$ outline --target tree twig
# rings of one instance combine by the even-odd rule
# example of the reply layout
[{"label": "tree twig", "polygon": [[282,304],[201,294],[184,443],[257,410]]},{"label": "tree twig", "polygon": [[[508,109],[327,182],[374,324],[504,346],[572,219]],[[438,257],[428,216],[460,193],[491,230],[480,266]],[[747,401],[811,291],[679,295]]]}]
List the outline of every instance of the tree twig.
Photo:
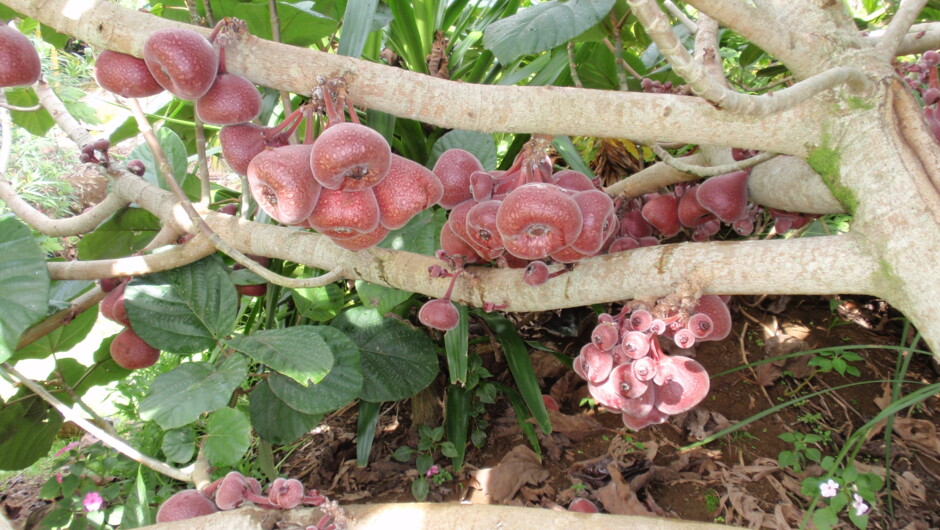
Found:
[{"label": "tree twig", "polygon": [[584,87],[582,83],[577,72],[575,58],[575,47],[573,42],[569,42],[567,45],[567,49],[570,74],[573,82],[576,87],[580,88]]},{"label": "tree twig", "polygon": [[863,91],[872,84],[859,70],[849,67],[838,67],[819,74],[782,90],[758,96],[743,94],[730,90],[708,73],[688,52],[673,32],[665,15],[653,0],[627,0],[634,13],[649,35],[672,66],[674,71],[687,82],[695,93],[719,107],[732,113],[753,116],[770,115],[792,107],[824,91],[846,83],[852,91]]},{"label": "tree twig", "polygon": [[612,48],[618,67],[616,71],[619,87],[621,91],[629,91],[625,70],[629,66],[623,66],[627,64],[623,57],[623,42],[621,34],[621,25],[617,18],[616,13],[613,9],[609,15],[612,27],[611,32],[614,38],[614,42]]},{"label": "tree twig", "polygon": [[196,236],[189,241],[162,252],[138,256],[101,260],[58,262],[48,262],[47,267],[51,278],[57,280],[76,280],[81,279],[90,280],[122,276],[137,276],[171,269],[187,265],[214,253],[217,248],[205,237]]},{"label": "tree twig", "polygon": [[96,286],[72,300],[69,306],[56,312],[28,328],[20,336],[16,349],[20,349],[40,339],[55,330],[67,324],[78,315],[89,309],[102,300],[107,294]]},{"label": "tree twig", "polygon": [[[896,53],[899,56],[919,53],[940,48],[940,22],[931,22],[927,23],[914,24],[909,31],[899,44]],[[870,36],[864,38],[875,42],[882,37],[877,32],[873,32]]]},{"label": "tree twig", "polygon": [[909,30],[919,14],[927,3],[927,0],[901,0],[900,4],[897,11],[887,27],[884,34],[878,41],[876,47],[876,51],[880,55],[887,61],[894,59],[896,53],[902,42],[908,34]]},{"label": "tree twig", "polygon": [[53,353],[56,370],[56,374],[62,387],[72,400],[77,405],[87,414],[104,430],[113,437],[118,438],[119,436],[110,423],[84,402],[71,386],[67,383],[63,374],[59,366],[58,361]]},{"label": "tree twig", "polygon": [[752,167],[778,156],[778,153],[763,152],[753,157],[749,158],[730,164],[715,166],[706,166],[690,164],[684,162],[672,156],[668,152],[657,145],[654,144],[649,146],[653,151],[663,162],[684,173],[695,175],[701,177],[707,177],[725,174]]},{"label": "tree twig", "polygon": [[177,480],[192,483],[192,474],[173,467],[142,453],[123,440],[110,434],[104,430],[75,412],[35,382],[19,373],[14,367],[7,363],[2,363],[1,368],[53,407],[66,419],[75,423],[110,447],[139,463],[157,472]]},{"label": "tree twig", "polygon": [[10,111],[27,112],[33,112],[41,109],[43,107],[38,104],[28,107],[17,106],[4,102],[0,102],[0,107],[4,108]]},{"label": "tree twig", "polygon": [[680,21],[690,32],[692,34],[697,34],[699,30],[698,24],[690,19],[689,17],[670,0],[664,0],[663,4],[667,11]]}]

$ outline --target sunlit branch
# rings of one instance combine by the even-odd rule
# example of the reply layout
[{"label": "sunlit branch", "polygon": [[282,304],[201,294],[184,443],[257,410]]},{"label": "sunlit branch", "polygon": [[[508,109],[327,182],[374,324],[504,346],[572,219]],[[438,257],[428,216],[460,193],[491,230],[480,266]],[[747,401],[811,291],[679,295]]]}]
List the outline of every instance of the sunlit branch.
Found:
[{"label": "sunlit branch", "polygon": [[74,280],[79,279],[90,280],[120,276],[137,276],[171,269],[187,265],[214,253],[216,249],[205,237],[197,236],[185,243],[164,251],[146,255],[102,260],[58,262],[51,262],[47,263],[50,278],[57,280]]},{"label": "sunlit branch", "polygon": [[[637,197],[647,193],[652,193],[662,188],[676,183],[697,180],[698,176],[680,171],[663,162],[658,162],[630,176],[607,187],[603,190],[612,196],[622,196],[628,198]],[[698,151],[690,155],[679,158],[684,163],[692,166],[704,163],[704,157]]]},{"label": "sunlit branch", "polygon": [[103,299],[107,294],[96,286],[71,301],[69,306],[56,312],[28,328],[21,335],[16,349],[22,348],[40,339],[55,330],[67,324],[78,315],[92,307]]},{"label": "sunlit branch", "polygon": [[653,0],[627,0],[636,16],[678,75],[686,81],[695,93],[719,107],[735,114],[765,116],[793,107],[823,91],[845,84],[857,92],[871,85],[861,71],[848,67],[838,67],[819,74],[780,91],[758,96],[743,94],[728,89],[719,81],[710,76],[703,66],[692,57],[673,32],[667,18]]},{"label": "sunlit branch", "polygon": [[722,26],[734,31],[785,63],[793,56],[792,43],[789,37],[787,28],[781,26],[776,18],[771,14],[742,0],[685,0],[685,3],[714,19]]},{"label": "sunlit branch", "polygon": [[[940,49],[940,22],[931,22],[912,25],[910,30],[900,43],[896,51],[897,56],[921,53],[925,51]],[[865,38],[877,41],[880,37],[876,32]]]},{"label": "sunlit branch", "polygon": [[691,34],[696,34],[699,30],[697,23],[693,21],[680,9],[670,0],[664,0],[663,4],[667,11],[673,16],[689,30]]},{"label": "sunlit branch", "polygon": [[876,49],[882,57],[889,61],[894,58],[901,43],[907,35],[918,14],[922,11],[928,0],[901,0],[900,4],[895,15],[887,27],[883,36],[878,40]]},{"label": "sunlit branch", "polygon": [[665,150],[655,144],[650,146],[653,151],[663,162],[684,173],[695,175],[701,177],[707,177],[719,175],[753,167],[759,164],[779,155],[777,153],[763,152],[753,157],[727,164],[718,166],[708,166],[689,164],[671,155]]},{"label": "sunlit branch", "polygon": [[104,444],[114,449],[135,461],[157,472],[177,480],[185,482],[192,482],[191,474],[170,466],[162,462],[142,453],[123,440],[110,434],[71,409],[38,384],[23,375],[7,363],[3,363],[0,367],[54,408],[67,420],[72,421],[84,430],[101,440]]}]

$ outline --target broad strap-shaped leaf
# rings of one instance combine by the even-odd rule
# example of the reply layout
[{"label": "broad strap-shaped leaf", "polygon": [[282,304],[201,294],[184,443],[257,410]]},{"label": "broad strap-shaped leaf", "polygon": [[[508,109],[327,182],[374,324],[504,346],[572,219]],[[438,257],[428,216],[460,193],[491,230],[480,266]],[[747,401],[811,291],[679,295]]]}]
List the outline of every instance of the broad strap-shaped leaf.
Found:
[{"label": "broad strap-shaped leaf", "polygon": [[492,135],[474,131],[458,130],[452,130],[441,136],[433,145],[427,167],[432,168],[442,154],[449,149],[456,148],[462,149],[471,153],[479,160],[485,170],[490,171],[496,169],[497,161],[497,151],[495,141]]},{"label": "broad strap-shaped leaf", "polygon": [[237,315],[238,295],[219,256],[214,255],[183,267],[136,278],[130,282],[125,291],[125,307],[134,331],[150,345],[164,351],[176,353],[196,353],[213,347],[218,340],[228,335],[233,329]]},{"label": "broad strap-shaped leaf", "polygon": [[296,326],[292,327],[259,331],[249,336],[237,335],[225,341],[228,346],[247,355],[255,360],[292,379],[306,387],[310,382],[318,384],[333,367],[333,355],[330,347],[323,337],[325,327],[313,326]]},{"label": "broad strap-shaped leaf", "polygon": [[359,347],[362,358],[361,363],[364,380],[360,398],[374,402],[394,401],[410,397],[429,384],[440,371],[435,346],[424,331],[415,329],[397,320],[385,318],[368,308],[356,307],[346,311],[335,319],[333,325],[348,334]]},{"label": "broad strap-shaped leaf", "polygon": [[291,443],[320,423],[322,416],[302,413],[289,406],[272,392],[267,380],[259,383],[250,394],[249,411],[252,426],[261,438],[272,444],[281,445]]},{"label": "broad strap-shaped leaf", "polygon": [[360,351],[355,342],[343,332],[333,327],[324,326],[320,331],[322,337],[329,346],[333,355],[333,368],[319,383],[305,387],[285,376],[273,373],[268,379],[271,391],[281,400],[295,410],[308,415],[317,415],[331,412],[347,404],[359,396],[363,382]]},{"label": "broad strap-shaped leaf", "polygon": [[445,352],[451,384],[465,384],[467,380],[469,362],[468,351],[469,334],[468,331],[468,311],[465,305],[459,304],[455,304],[458,310],[458,323],[456,327],[447,331],[444,336]]},{"label": "broad strap-shaped leaf", "polygon": [[160,229],[159,219],[146,210],[139,208],[125,208],[116,213],[92,232],[84,236],[77,246],[78,256],[80,260],[92,260],[117,258],[130,255],[143,249],[153,238]]},{"label": "broad strap-shaped leaf", "polygon": [[616,0],[552,0],[528,7],[511,16],[492,23],[485,30],[483,40],[484,46],[495,54],[501,64],[507,65],[520,56],[546,51],[565,43],[589,29],[609,13]]},{"label": "broad strap-shaped leaf", "polygon": [[196,421],[203,413],[215,411],[227,405],[232,393],[247,375],[248,367],[246,359],[239,353],[226,358],[218,367],[206,362],[197,362],[185,363],[170,371],[157,377],[151,385],[149,394],[140,402],[140,415],[142,419],[155,421],[164,429],[173,429]]},{"label": "broad strap-shaped leaf", "polygon": [[0,363],[11,357],[24,330],[46,314],[49,299],[50,283],[44,256],[28,228],[13,216],[9,214],[0,216]]},{"label": "broad strap-shaped leaf", "polygon": [[378,4],[378,0],[348,0],[346,6],[337,54],[358,58],[361,56],[367,38],[372,29],[374,15]]},{"label": "broad strap-shaped leaf", "polygon": [[206,457],[211,465],[219,467],[235,466],[249,448],[251,437],[251,428],[248,417],[240,410],[226,407],[209,414],[206,424],[206,436],[203,448]]}]

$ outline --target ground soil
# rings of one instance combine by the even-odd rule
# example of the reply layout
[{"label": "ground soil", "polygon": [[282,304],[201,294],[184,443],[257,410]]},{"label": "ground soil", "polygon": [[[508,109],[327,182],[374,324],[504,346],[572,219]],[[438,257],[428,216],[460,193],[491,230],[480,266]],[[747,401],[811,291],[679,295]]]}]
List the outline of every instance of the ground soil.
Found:
[{"label": "ground soil", "polygon": [[[486,422],[487,441],[481,448],[469,447],[464,468],[455,472],[449,459],[438,453],[433,456],[442,473],[431,486],[428,501],[498,503],[562,510],[578,497],[589,498],[606,512],[647,515],[766,528],[798,528],[812,499],[801,493],[801,480],[824,473],[818,465],[808,461],[800,473],[779,466],[778,454],[793,447],[778,437],[785,432],[816,433],[826,437],[818,446],[823,455],[837,455],[849,435],[876,415],[885,388],[879,381],[892,379],[898,352],[873,348],[856,349],[862,360],[850,363],[861,371],[859,377],[812,371],[807,356],[718,375],[748,363],[806,349],[853,345],[900,345],[903,329],[896,315],[869,298],[852,300],[783,297],[735,298],[732,302],[735,325],[727,340],[698,344],[694,357],[713,375],[709,396],[694,410],[635,433],[624,427],[619,416],[582,403],[588,395],[584,384],[555,354],[533,349],[532,358],[544,393],[557,398],[561,412],[552,414],[554,434],[538,434],[540,458],[534,455],[507,400],[502,396],[478,418]],[[283,475],[297,478],[339,503],[412,502],[411,482],[418,476],[413,460],[403,463],[390,457],[401,446],[417,447],[417,424],[441,425],[445,381],[443,376],[413,400],[383,405],[368,466],[356,467],[356,406],[350,406],[328,416],[319,428],[275,455]],[[892,490],[883,489],[870,517],[870,528],[935,528],[940,526],[940,500],[929,492],[940,490],[940,441],[935,430],[940,404],[935,396],[914,409],[898,415],[896,421],[928,420],[907,431],[896,427],[891,448]],[[597,318],[591,310],[583,308],[513,316],[524,338],[564,356],[573,357],[587,340]],[[14,522],[23,525],[30,514],[44,509],[36,494],[44,479],[19,476],[0,483],[0,506]],[[479,323],[471,324],[472,345],[495,381],[511,386],[513,381],[499,348]],[[787,401],[825,389],[868,380],[874,382],[835,390],[823,396],[806,398],[695,449],[686,447],[717,431]],[[884,475],[885,437],[879,428],[854,457],[857,467]],[[925,355],[913,357],[906,380],[925,384],[937,381],[936,364]],[[843,510],[842,527],[851,528]]]}]

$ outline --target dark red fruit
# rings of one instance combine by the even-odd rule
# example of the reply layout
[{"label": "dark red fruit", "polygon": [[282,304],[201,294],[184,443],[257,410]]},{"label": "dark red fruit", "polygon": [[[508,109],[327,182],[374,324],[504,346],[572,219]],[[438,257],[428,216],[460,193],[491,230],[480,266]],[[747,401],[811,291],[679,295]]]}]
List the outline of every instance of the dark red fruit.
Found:
[{"label": "dark red fruit", "polygon": [[464,150],[454,148],[446,151],[440,156],[434,166],[433,171],[441,181],[443,188],[443,195],[438,204],[447,209],[451,209],[472,197],[470,185],[471,174],[477,171],[482,171],[484,168],[474,155]]},{"label": "dark red fruit", "polygon": [[127,162],[126,165],[127,170],[135,175],[142,177],[146,172],[146,168],[144,164],[141,160],[137,159],[132,159]]},{"label": "dark red fruit", "polygon": [[313,211],[306,221],[307,225],[325,235],[335,238],[343,239],[374,231],[379,225],[379,207],[372,189],[365,189],[357,191],[347,191],[323,189]]},{"label": "dark red fruit", "polygon": [[380,224],[389,229],[401,228],[416,214],[433,205],[442,197],[443,189],[436,175],[423,166],[398,155],[392,155],[390,168],[385,178],[372,188],[380,211]]},{"label": "dark red fruit", "polygon": [[256,118],[260,114],[262,103],[260,94],[255,86],[245,78],[234,74],[223,73],[218,75],[209,90],[195,102],[195,109],[200,119],[206,123],[218,125],[231,125],[250,121]]},{"label": "dark red fruit", "polygon": [[372,231],[356,235],[348,238],[330,238],[335,244],[347,250],[358,251],[374,246],[381,242],[389,232],[389,229],[379,226]]},{"label": "dark red fruit", "polygon": [[543,394],[542,396],[543,402],[547,410],[553,410],[560,413],[560,405],[556,399],[550,395]]},{"label": "dark red fruit", "polygon": [[645,220],[667,238],[675,236],[680,231],[680,224],[677,213],[678,201],[674,195],[668,194],[655,196],[643,206],[641,211],[643,219]]},{"label": "dark red fruit", "polygon": [[121,283],[107,294],[100,304],[100,311],[102,316],[120,324],[126,326],[131,326],[125,310],[124,295],[126,283]]},{"label": "dark red fruit", "polygon": [[459,319],[459,314],[457,309],[449,299],[437,299],[426,302],[420,309],[418,315],[419,321],[425,326],[444,331],[452,329],[457,326]]},{"label": "dark red fruit", "polygon": [[165,501],[160,507],[156,515],[156,521],[160,523],[176,521],[208,515],[218,511],[216,505],[197,490],[189,489],[176,493]]},{"label": "dark red fruit", "polygon": [[4,23],[0,23],[0,87],[9,87],[34,84],[38,80],[41,74],[41,65],[39,55],[26,36]]},{"label": "dark red fruit", "polygon": [[504,253],[504,248],[501,236],[497,228],[497,214],[502,201],[496,200],[487,200],[475,205],[467,212],[466,221],[466,229],[470,244],[475,248],[484,250],[483,257],[488,260],[496,259]]},{"label": "dark red fruit", "polygon": [[145,60],[129,55],[109,50],[103,50],[95,61],[94,76],[98,85],[108,91],[123,97],[134,98],[148,97],[158,94],[164,90],[156,81],[144,61]]},{"label": "dark red fruit", "polygon": [[363,125],[352,123],[338,123],[325,130],[314,142],[309,161],[314,176],[325,189],[355,191],[369,188],[378,184],[388,173],[391,163],[391,153],[389,145],[383,136],[374,130]]},{"label": "dark red fruit", "polygon": [[123,368],[131,370],[149,367],[156,363],[160,355],[160,350],[154,348],[148,344],[142,339],[130,328],[126,328],[113,339],[110,348],[110,354],[115,363]]},{"label": "dark red fruit", "polygon": [[267,284],[248,284],[244,285],[236,285],[236,290],[240,296],[258,297],[266,295],[267,289]]},{"label": "dark red fruit", "polygon": [[542,259],[568,246],[577,239],[581,232],[583,220],[580,209],[575,201],[560,188],[554,185],[541,183],[533,183],[520,186],[507,195],[500,206],[497,216],[497,225],[506,251],[519,258],[534,260]]},{"label": "dark red fruit", "polygon": [[546,282],[549,277],[549,271],[545,262],[538,260],[529,263],[524,270],[523,277],[524,283],[531,286],[537,286]]},{"label": "dark red fruit", "polygon": [[452,259],[460,259],[464,264],[475,263],[481,259],[476,250],[460,237],[452,230],[450,220],[447,221],[442,228],[440,239],[441,243],[441,248],[445,254]]},{"label": "dark red fruit", "polygon": [[219,133],[219,138],[223,156],[226,162],[233,171],[242,176],[247,175],[248,167],[253,158],[263,151],[267,147],[274,148],[288,145],[288,135],[272,133],[274,129],[247,123],[223,126]]},{"label": "dark red fruit", "polygon": [[215,80],[218,69],[218,57],[212,45],[200,34],[187,29],[168,28],[158,30],[151,34],[144,46],[143,57],[146,64],[157,83],[181,99],[194,100],[203,96],[210,88]]},{"label": "dark red fruit", "polygon": [[714,214],[724,222],[731,223],[745,216],[747,212],[747,201],[748,197],[747,184],[750,172],[744,170],[712,177],[700,184],[695,193],[697,201],[706,209]]},{"label": "dark red fruit", "polygon": [[109,278],[103,278],[98,281],[99,285],[104,292],[111,292],[116,288],[123,282],[123,278],[115,277]]},{"label": "dark red fruit", "polygon": [[617,227],[617,220],[612,200],[607,194],[599,190],[593,189],[574,193],[572,197],[580,209],[583,221],[580,235],[570,246],[575,250],[586,255],[593,255],[599,252],[606,241]]},{"label": "dark red fruit", "polygon": [[300,145],[288,145],[263,151],[253,158],[249,165],[247,174],[251,193],[265,212],[280,223],[290,225],[296,225],[305,222],[316,205],[322,188],[314,179],[309,166],[309,155],[311,145]]}]

